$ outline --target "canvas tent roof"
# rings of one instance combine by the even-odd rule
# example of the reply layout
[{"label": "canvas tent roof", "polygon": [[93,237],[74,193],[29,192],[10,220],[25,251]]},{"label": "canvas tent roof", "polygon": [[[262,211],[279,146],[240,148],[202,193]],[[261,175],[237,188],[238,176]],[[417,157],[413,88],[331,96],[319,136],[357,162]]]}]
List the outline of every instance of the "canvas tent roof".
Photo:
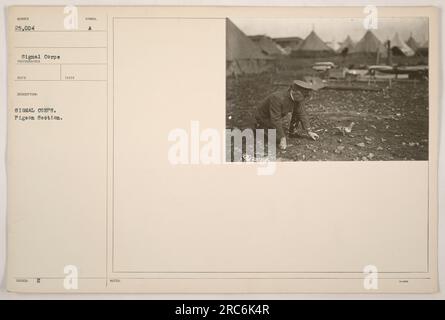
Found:
[{"label": "canvas tent roof", "polygon": [[429,46],[429,42],[427,39],[426,41],[422,43],[419,47],[420,48],[422,48],[427,49]]},{"label": "canvas tent roof", "polygon": [[416,53],[422,56],[428,56],[429,48],[429,43],[427,39],[426,41],[421,44],[417,50]]},{"label": "canvas tent roof", "polygon": [[265,35],[257,35],[255,36],[250,36],[249,38],[253,40],[258,47],[265,53],[268,55],[279,55],[284,53],[284,50],[276,43],[269,37]]},{"label": "canvas tent roof", "polygon": [[404,42],[401,39],[398,33],[395,33],[395,34],[391,41],[391,48],[397,48],[406,56],[411,56],[415,54],[415,52]]},{"label": "canvas tent roof", "polygon": [[315,32],[316,31],[311,31],[311,32],[300,44],[297,49],[297,50],[302,51],[332,51],[332,49],[324,42],[321,39]]},{"label": "canvas tent roof", "polygon": [[387,56],[387,52],[385,47],[380,40],[376,37],[372,31],[368,30],[362,38],[354,47],[351,51],[351,53],[363,53],[365,54],[381,52],[379,53],[383,56]]},{"label": "canvas tent roof", "polygon": [[349,35],[348,35],[346,39],[341,43],[339,48],[338,51],[339,52],[341,52],[347,48],[349,53],[350,52],[351,52],[354,47],[354,43]]},{"label": "canvas tent roof", "polygon": [[325,44],[335,51],[337,51],[339,49],[340,45],[337,41],[336,42],[334,38],[332,41],[325,42],[327,43]]},{"label": "canvas tent roof", "polygon": [[260,48],[250,39],[235,25],[228,18],[226,21],[226,71],[228,75],[260,73],[269,69],[271,65],[267,62],[274,59],[262,53]]},{"label": "canvas tent roof", "polygon": [[262,53],[260,48],[250,39],[229,19],[227,19],[226,29],[226,43],[227,49],[226,60],[233,61],[231,60],[250,59],[254,59],[267,60],[271,58]]},{"label": "canvas tent roof", "polygon": [[417,51],[418,47],[419,49],[419,44],[417,42],[413,37],[411,34],[410,36],[406,43],[413,51]]},{"label": "canvas tent roof", "polygon": [[299,45],[299,44],[304,40],[299,37],[284,37],[280,38],[274,38],[273,40],[284,50],[286,54],[290,54],[293,51],[297,50]]},{"label": "canvas tent roof", "polygon": [[303,39],[299,37],[283,37],[279,38],[274,38],[273,40],[278,44],[283,47],[286,47],[292,49],[290,50],[295,50],[297,49],[299,44],[303,41]]}]

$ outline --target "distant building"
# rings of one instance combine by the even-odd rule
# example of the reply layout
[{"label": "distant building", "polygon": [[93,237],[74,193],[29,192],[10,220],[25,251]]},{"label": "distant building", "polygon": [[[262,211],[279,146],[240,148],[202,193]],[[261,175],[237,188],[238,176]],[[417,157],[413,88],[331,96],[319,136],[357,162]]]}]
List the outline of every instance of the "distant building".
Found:
[{"label": "distant building", "polygon": [[264,54],[272,56],[276,56],[284,54],[286,54],[285,50],[271,38],[265,35],[257,35],[253,36],[249,36],[250,39],[255,42],[256,45],[261,49]]}]

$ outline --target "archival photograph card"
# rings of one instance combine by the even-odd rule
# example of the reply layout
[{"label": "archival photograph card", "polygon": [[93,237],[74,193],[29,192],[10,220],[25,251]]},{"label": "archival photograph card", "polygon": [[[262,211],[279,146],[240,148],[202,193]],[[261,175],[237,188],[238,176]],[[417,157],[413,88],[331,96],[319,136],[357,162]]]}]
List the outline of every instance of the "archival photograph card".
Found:
[{"label": "archival photograph card", "polygon": [[8,148],[7,153],[8,217],[7,287],[11,292],[282,293],[432,293],[437,291],[437,181],[439,92],[438,11],[430,7],[175,7],[13,6],[8,8]]}]

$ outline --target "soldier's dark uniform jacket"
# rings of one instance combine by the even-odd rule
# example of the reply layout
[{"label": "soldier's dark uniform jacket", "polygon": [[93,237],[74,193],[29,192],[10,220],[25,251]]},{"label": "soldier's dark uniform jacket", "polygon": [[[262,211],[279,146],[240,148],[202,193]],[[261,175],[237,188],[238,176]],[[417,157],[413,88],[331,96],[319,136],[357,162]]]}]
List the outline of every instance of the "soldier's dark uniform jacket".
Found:
[{"label": "soldier's dark uniform jacket", "polygon": [[309,124],[308,117],[303,105],[304,97],[300,92],[293,98],[297,101],[293,101],[288,90],[281,90],[273,93],[266,98],[257,109],[255,116],[259,127],[266,129],[276,129],[277,139],[279,139],[285,135],[285,131],[283,127],[283,119],[288,113],[292,112],[292,116],[290,126],[290,128],[296,127],[301,122],[303,129],[308,130],[309,128]]}]

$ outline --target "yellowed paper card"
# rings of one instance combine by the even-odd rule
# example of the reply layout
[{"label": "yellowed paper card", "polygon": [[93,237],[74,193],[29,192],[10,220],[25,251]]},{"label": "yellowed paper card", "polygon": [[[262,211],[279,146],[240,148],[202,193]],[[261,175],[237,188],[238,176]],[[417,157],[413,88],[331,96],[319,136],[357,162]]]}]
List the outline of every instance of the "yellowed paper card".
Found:
[{"label": "yellowed paper card", "polygon": [[[248,293],[335,292],[406,292],[429,293],[437,291],[438,15],[435,7],[378,7],[364,12],[363,7],[262,7],[24,7],[16,6],[8,8],[8,290],[16,292],[244,292]],[[262,137],[267,152],[260,155]]]}]

